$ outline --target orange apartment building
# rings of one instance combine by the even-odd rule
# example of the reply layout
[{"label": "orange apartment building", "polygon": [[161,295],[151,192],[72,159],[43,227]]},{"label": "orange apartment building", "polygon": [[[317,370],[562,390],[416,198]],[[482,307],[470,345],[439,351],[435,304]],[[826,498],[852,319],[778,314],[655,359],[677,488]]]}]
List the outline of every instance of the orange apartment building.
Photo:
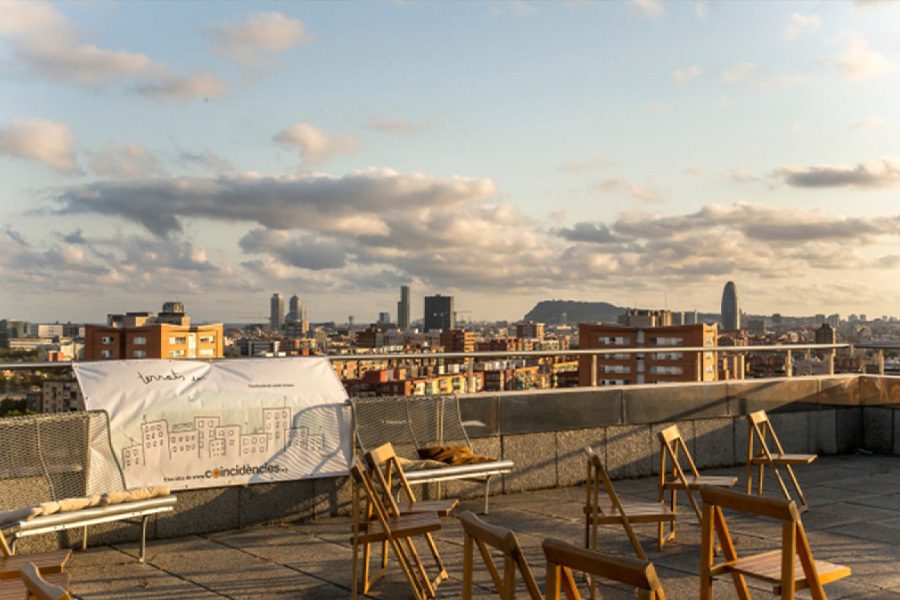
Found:
[{"label": "orange apartment building", "polygon": [[164,324],[147,324],[135,327],[118,327],[98,325],[86,325],[84,355],[86,360],[131,359],[149,358],[166,359],[204,359],[221,358],[223,354],[223,324],[191,326]]},{"label": "orange apartment building", "polygon": [[[603,385],[703,381],[717,381],[719,376],[716,352],[679,352],[677,347],[716,347],[718,335],[717,326],[704,324],[655,327],[635,327],[616,325],[583,323],[579,325],[580,348],[585,349],[620,347],[626,348],[641,347],[652,348],[656,351],[639,354],[622,353],[597,356],[597,385]],[[591,357],[582,355],[579,359],[579,385],[591,386]]]}]

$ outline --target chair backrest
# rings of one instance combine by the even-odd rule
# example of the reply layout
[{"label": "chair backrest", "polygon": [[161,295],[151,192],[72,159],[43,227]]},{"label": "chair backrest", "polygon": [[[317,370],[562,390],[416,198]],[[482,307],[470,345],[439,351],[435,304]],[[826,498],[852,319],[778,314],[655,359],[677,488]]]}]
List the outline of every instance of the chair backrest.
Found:
[{"label": "chair backrest", "polygon": [[614,510],[624,515],[621,502],[615,490],[601,459],[592,448],[588,447],[584,450],[587,456],[586,505],[599,514],[604,514],[600,501],[601,488],[610,501]]},{"label": "chair backrest", "polygon": [[29,598],[33,597],[39,600],[71,600],[71,596],[64,588],[51,584],[44,580],[36,566],[32,563],[29,563],[20,568],[19,572],[23,582],[28,592]]},{"label": "chair backrest", "polygon": [[771,439],[778,454],[784,454],[784,450],[773,428],[765,410],[760,410],[751,413],[747,416],[750,430],[748,444],[751,457],[753,453],[754,440],[759,441],[762,453],[766,458],[771,459],[772,454],[767,442],[767,436]]},{"label": "chair backrest", "polygon": [[392,496],[395,483],[405,493],[410,503],[415,503],[417,499],[397,457],[392,444],[388,442],[366,453],[366,458],[370,471],[381,484],[385,492]]},{"label": "chair backrest", "polygon": [[725,489],[703,487],[700,491],[704,502],[702,530],[701,571],[708,574],[715,570],[712,538],[714,530],[718,535],[725,559],[724,565],[737,560],[738,556],[725,519],[723,509],[727,509],[777,520],[782,522],[781,568],[781,588],[794,590],[794,557],[798,558],[809,588],[814,598],[825,598],[824,591],[796,505],[793,500],[752,496]]},{"label": "chair backrest", "polygon": [[472,447],[462,422],[458,399],[456,395],[437,395],[431,396],[352,398],[355,417],[357,444],[363,453],[388,442],[413,445],[418,449],[434,445],[463,444]]},{"label": "chair backrest", "polygon": [[[543,600],[540,590],[516,537],[511,530],[484,522],[470,511],[466,511],[459,516],[464,532],[464,542],[465,546],[463,600],[471,599],[472,581],[474,568],[473,549],[477,547],[493,581],[499,597],[503,599],[515,598],[516,568],[520,573],[532,600]],[[491,548],[503,554],[504,560],[504,571],[502,577],[490,553]]]},{"label": "chair backrest", "polygon": [[663,478],[667,470],[667,463],[670,459],[672,463],[672,474],[679,478],[685,484],[687,483],[684,470],[681,466],[679,458],[681,452],[691,472],[694,476],[699,477],[699,473],[685,442],[677,425],[673,425],[657,433],[661,443],[660,466],[660,477]]},{"label": "chair backrest", "polygon": [[581,600],[572,571],[577,571],[593,576],[637,588],[639,598],[647,600],[665,600],[665,595],[653,565],[649,561],[624,557],[604,555],[598,552],[578,547],[558,539],[545,539],[542,544],[547,563],[546,600],[559,600],[561,588],[569,600]]},{"label": "chair backrest", "polygon": [[[386,533],[390,531],[389,519],[400,515],[398,507],[389,496],[387,505],[384,500],[384,494],[379,493],[378,488],[359,457],[355,455],[351,461],[350,472],[355,484],[353,499],[353,527],[354,533],[361,530],[364,522],[369,520],[373,516],[380,521]],[[364,494],[365,504],[361,507],[359,495],[360,490]]]}]

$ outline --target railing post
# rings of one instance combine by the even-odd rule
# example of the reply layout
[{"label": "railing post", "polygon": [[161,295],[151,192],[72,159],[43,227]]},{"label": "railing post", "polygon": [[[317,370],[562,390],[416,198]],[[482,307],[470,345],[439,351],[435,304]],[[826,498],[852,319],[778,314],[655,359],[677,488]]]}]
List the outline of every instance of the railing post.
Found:
[{"label": "railing post", "polygon": [[836,350],[832,350],[829,354],[828,359],[828,375],[835,375],[835,358]]},{"label": "railing post", "polygon": [[467,381],[467,392],[471,394],[476,393],[476,389],[474,373],[475,360],[474,357],[469,357],[466,359]]},{"label": "railing post", "polygon": [[880,376],[884,376],[885,372],[884,350],[880,349],[878,352],[878,372]]},{"label": "railing post", "polygon": [[703,361],[704,355],[703,351],[696,351],[696,379],[699,383],[703,381]]},{"label": "railing post", "polygon": [[793,366],[792,351],[788,349],[786,353],[785,364],[785,377],[793,377]]},{"label": "railing post", "polygon": [[591,387],[596,387],[598,378],[598,354],[592,354],[590,358],[591,360]]}]

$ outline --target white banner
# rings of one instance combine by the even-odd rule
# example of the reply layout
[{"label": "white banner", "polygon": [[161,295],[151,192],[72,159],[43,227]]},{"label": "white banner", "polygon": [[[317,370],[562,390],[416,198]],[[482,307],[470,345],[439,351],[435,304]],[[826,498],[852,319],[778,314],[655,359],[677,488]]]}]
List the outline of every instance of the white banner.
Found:
[{"label": "white banner", "polygon": [[351,418],[345,391],[326,358],[300,358],[235,360],[213,363],[183,360],[130,360],[73,364],[88,410],[103,410],[109,414],[112,446],[124,472],[127,488],[164,484],[176,490],[343,475],[347,473],[351,456]]}]

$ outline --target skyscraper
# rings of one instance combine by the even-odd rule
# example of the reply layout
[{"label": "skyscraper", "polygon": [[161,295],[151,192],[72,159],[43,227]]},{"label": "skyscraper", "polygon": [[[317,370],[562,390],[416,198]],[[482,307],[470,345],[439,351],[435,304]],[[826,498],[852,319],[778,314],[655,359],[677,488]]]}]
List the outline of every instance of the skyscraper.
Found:
[{"label": "skyscraper", "polygon": [[409,328],[410,318],[409,286],[401,286],[401,298],[397,305],[397,325],[400,330],[405,330]]},{"label": "skyscraper", "polygon": [[286,323],[294,323],[302,321],[302,300],[295,294],[289,299],[289,311],[285,319]]},{"label": "skyscraper", "polygon": [[453,296],[445,296],[437,295],[435,296],[426,296],[424,300],[424,328],[426,332],[433,330],[449,331],[455,328],[454,301]]},{"label": "skyscraper", "polygon": [[270,327],[273,332],[280,331],[284,323],[284,298],[279,292],[272,295],[270,302]]},{"label": "skyscraper", "polygon": [[735,283],[729,280],[724,287],[721,304],[721,319],[724,331],[735,331],[741,328],[739,304]]}]

